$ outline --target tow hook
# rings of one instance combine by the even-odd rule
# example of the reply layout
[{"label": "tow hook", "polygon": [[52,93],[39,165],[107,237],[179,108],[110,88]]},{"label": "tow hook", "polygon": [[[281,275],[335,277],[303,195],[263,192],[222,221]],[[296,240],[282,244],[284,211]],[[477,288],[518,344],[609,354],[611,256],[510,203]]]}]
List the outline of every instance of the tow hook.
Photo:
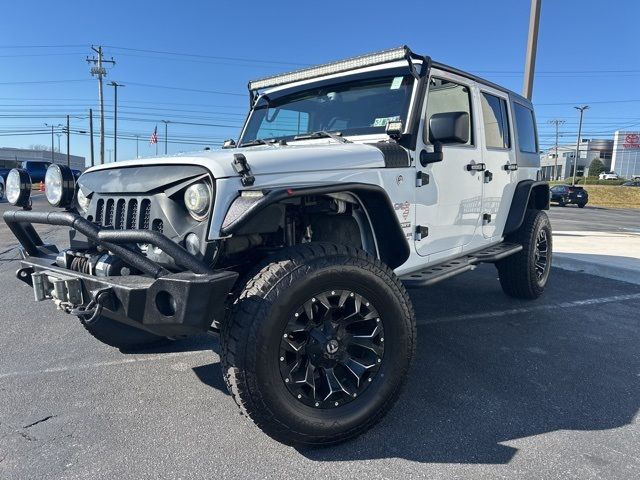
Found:
[{"label": "tow hook", "polygon": [[97,291],[91,300],[86,306],[82,306],[70,309],[68,313],[78,316],[84,324],[90,324],[97,320],[101,313],[103,308],[105,307],[111,310],[115,310],[115,298],[111,288],[106,288]]}]

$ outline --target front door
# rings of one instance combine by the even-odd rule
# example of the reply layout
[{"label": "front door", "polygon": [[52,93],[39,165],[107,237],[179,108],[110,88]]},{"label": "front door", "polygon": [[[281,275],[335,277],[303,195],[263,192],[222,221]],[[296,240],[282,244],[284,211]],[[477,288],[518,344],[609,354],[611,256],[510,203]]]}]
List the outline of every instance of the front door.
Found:
[{"label": "front door", "polygon": [[479,116],[474,94],[475,83],[471,80],[449,73],[432,69],[428,92],[423,137],[418,143],[418,153],[422,149],[433,152],[433,146],[429,140],[428,127],[431,116],[438,113],[453,112],[464,112],[469,114],[470,128],[469,141],[465,144],[443,144],[443,161],[421,167],[418,161],[418,171],[429,176],[428,182],[416,188],[416,225],[428,228],[423,236],[417,234],[415,244],[417,252],[423,256],[434,255],[430,261],[448,257],[461,252],[464,246],[472,241],[480,224],[482,204],[483,172],[477,169],[482,162],[482,155],[477,138]]}]

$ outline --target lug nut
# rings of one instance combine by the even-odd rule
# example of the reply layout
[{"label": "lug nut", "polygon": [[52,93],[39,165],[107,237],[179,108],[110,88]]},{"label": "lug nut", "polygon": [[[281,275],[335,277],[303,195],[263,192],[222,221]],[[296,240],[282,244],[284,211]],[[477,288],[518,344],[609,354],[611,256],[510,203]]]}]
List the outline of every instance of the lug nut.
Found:
[{"label": "lug nut", "polygon": [[302,397],[301,393],[300,395],[299,393],[297,396],[298,399],[301,399]]},{"label": "lug nut", "polygon": [[315,407],[318,407],[319,406],[319,402],[316,402],[315,405]]},{"label": "lug nut", "polygon": [[336,401],[334,405],[337,406],[339,405],[339,402]]},{"label": "lug nut", "polygon": [[285,338],[289,337],[287,336],[289,335],[285,333],[283,336]]},{"label": "lug nut", "polygon": [[284,361],[284,357],[280,357],[280,361]]},{"label": "lug nut", "polygon": [[285,383],[289,383],[290,381],[287,377],[285,380]]}]

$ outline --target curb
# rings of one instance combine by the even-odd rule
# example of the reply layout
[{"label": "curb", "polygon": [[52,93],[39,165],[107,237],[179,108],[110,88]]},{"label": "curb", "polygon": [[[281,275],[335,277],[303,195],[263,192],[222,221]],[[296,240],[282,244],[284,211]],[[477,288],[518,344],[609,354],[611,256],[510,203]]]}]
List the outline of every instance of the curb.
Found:
[{"label": "curb", "polygon": [[640,285],[640,271],[636,269],[612,266],[602,263],[597,263],[576,259],[567,254],[557,253],[553,253],[552,266],[560,269],[584,273],[634,284]]}]

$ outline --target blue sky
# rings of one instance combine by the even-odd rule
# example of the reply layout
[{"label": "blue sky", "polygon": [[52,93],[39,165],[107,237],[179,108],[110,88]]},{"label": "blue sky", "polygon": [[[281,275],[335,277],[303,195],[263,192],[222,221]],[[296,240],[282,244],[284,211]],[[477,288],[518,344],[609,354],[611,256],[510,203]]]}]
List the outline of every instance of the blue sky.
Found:
[{"label": "blue sky", "polygon": [[[419,53],[472,72],[521,92],[530,0],[460,0],[452,2],[406,1],[401,3],[375,0],[307,2],[295,1],[250,2],[130,1],[91,2],[83,1],[47,2],[24,1],[3,4],[3,28],[0,34],[0,146],[24,147],[33,144],[50,145],[50,134],[44,133],[44,123],[65,123],[64,114],[72,113],[72,131],[88,130],[87,109],[92,106],[97,113],[97,81],[91,78],[85,56],[92,56],[91,45],[104,45],[107,58],[113,56],[117,62],[106,78],[127,85],[119,91],[119,159],[135,157],[135,135],[140,135],[140,155],[155,153],[147,140],[157,124],[163,153],[164,120],[169,120],[169,153],[196,149],[236,136],[248,104],[246,88],[247,80],[300,67],[405,44]],[[584,137],[611,138],[615,129],[640,128],[640,41],[637,37],[640,3],[634,0],[613,0],[593,6],[593,2],[543,0],[534,95],[542,147],[553,143],[553,127],[547,122],[555,117],[567,121],[560,130],[566,142],[574,141],[577,130],[577,114],[572,105],[591,104],[585,115]],[[71,153],[89,156],[88,136],[72,135]],[[112,109],[113,88],[105,86],[107,136],[113,131]],[[105,148],[112,148],[113,139],[107,138]],[[65,136],[60,143],[65,152]]]}]

